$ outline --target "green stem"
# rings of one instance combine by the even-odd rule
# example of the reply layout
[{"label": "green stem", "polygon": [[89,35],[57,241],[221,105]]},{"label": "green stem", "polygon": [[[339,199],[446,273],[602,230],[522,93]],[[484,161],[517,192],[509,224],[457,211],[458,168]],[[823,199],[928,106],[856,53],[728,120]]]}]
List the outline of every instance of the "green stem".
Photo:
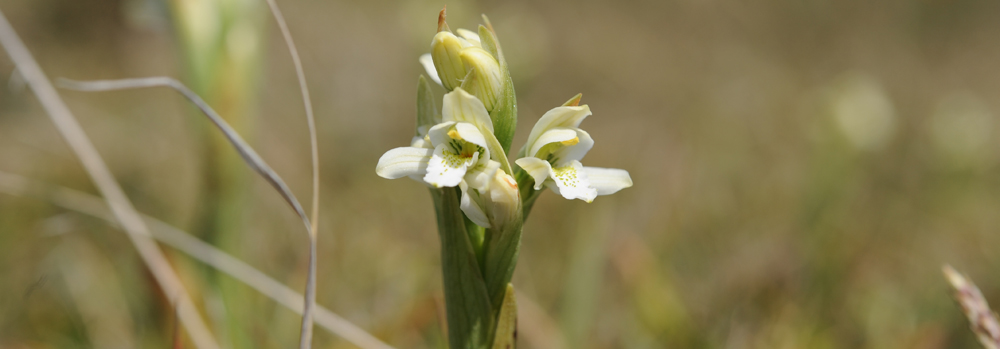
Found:
[{"label": "green stem", "polygon": [[494,317],[486,287],[473,246],[466,229],[464,216],[460,209],[460,194],[457,188],[430,189],[434,201],[441,244],[441,259],[443,275],[449,343],[452,349],[466,348],[471,349],[489,348],[494,330]]}]

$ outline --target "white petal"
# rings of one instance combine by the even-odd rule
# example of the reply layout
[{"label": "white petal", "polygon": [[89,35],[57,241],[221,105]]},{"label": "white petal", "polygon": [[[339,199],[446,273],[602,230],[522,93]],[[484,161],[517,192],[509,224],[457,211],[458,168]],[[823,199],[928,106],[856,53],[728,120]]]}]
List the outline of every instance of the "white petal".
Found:
[{"label": "white petal", "polygon": [[492,122],[488,113],[484,105],[479,99],[460,88],[455,88],[452,92],[448,93],[444,96],[442,115],[444,121],[467,122],[476,126],[484,133],[493,134],[494,130]]},{"label": "white petal", "polygon": [[501,163],[489,159],[486,163],[480,163],[466,173],[465,178],[465,182],[472,188],[479,190],[488,190],[490,183],[490,181],[499,168]]},{"label": "white petal", "polygon": [[591,187],[587,174],[582,169],[582,165],[577,161],[573,161],[567,166],[553,168],[551,177],[553,181],[546,183],[552,190],[558,193],[567,199],[580,199],[590,203],[597,195],[597,190]]},{"label": "white petal", "polygon": [[433,147],[430,142],[429,140],[430,139],[425,136],[416,136],[412,138],[411,143],[411,147],[418,148],[422,148],[433,149]]},{"label": "white petal", "polygon": [[486,228],[490,227],[488,219],[482,207],[483,207],[482,197],[474,190],[469,188],[465,182],[461,182],[459,185],[462,193],[460,205],[460,208],[472,222],[482,227]]},{"label": "white petal", "polygon": [[515,160],[515,163],[528,173],[535,181],[534,189],[539,191],[542,187],[542,185],[552,173],[552,166],[546,161],[532,157],[527,157]]},{"label": "white petal", "polygon": [[444,144],[448,144],[457,139],[460,141],[477,145],[482,148],[479,158],[483,163],[490,158],[490,152],[485,137],[476,126],[466,122],[459,122],[447,121],[432,127],[428,132],[428,137],[430,141],[435,147]]},{"label": "white petal", "polygon": [[525,149],[531,149],[535,147],[534,144],[542,134],[551,129],[560,127],[573,128],[577,128],[584,118],[592,114],[588,105],[581,106],[561,106],[550,110],[543,115],[533,127],[526,142]]},{"label": "white petal", "polygon": [[420,56],[418,60],[421,63],[429,77],[435,82],[440,85],[442,85],[440,78],[434,65],[432,56],[429,52]]},{"label": "white petal", "polygon": [[596,189],[598,195],[610,195],[622,189],[631,187],[633,183],[628,172],[621,169],[615,169],[591,167],[583,167],[583,171],[587,174],[591,187]]},{"label": "white petal", "polygon": [[543,133],[534,143],[533,147],[528,152],[525,156],[538,157],[538,152],[545,146],[552,143],[558,143],[572,140],[577,137],[577,133],[575,129],[567,128],[554,128]]},{"label": "white petal", "polygon": [[476,163],[477,159],[478,153],[474,153],[472,157],[462,157],[451,152],[447,144],[441,144],[436,147],[431,158],[426,168],[427,173],[424,177],[424,181],[438,188],[443,187],[453,187],[459,184],[462,180],[467,171],[468,167]]},{"label": "white petal", "polygon": [[428,137],[431,142],[435,147],[439,145],[448,143],[452,140],[448,133],[451,129],[456,123],[454,122],[442,122],[442,123],[435,125],[428,130]]},{"label": "white petal", "polygon": [[476,47],[481,47],[481,41],[480,36],[476,33],[470,30],[460,28],[456,30],[459,36],[463,38],[472,45]]},{"label": "white petal", "polygon": [[588,133],[579,128],[575,128],[578,144],[562,147],[553,152],[556,159],[555,164],[557,167],[565,165],[572,161],[582,161],[583,158],[594,145],[594,141]]},{"label": "white petal", "polygon": [[376,173],[383,178],[394,179],[414,175],[422,175],[427,172],[428,163],[432,156],[433,149],[410,147],[400,147],[388,151],[380,158],[376,168]]},{"label": "white petal", "polygon": [[[487,145],[486,140],[479,128],[472,124],[464,122],[455,123],[455,129],[460,137],[465,141],[471,143],[478,145],[487,150]],[[484,157],[489,158],[488,150]]]}]

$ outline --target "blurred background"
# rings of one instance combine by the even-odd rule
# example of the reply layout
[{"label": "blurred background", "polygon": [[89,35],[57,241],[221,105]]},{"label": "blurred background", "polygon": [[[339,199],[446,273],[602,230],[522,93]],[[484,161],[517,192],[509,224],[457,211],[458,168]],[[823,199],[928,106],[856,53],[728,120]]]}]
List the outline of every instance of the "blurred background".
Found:
[{"label": "blurred background", "polygon": [[[939,270],[946,262],[971,275],[989,299],[1000,304],[1000,154],[1000,2],[983,0],[797,1],[656,0],[642,1],[331,1],[279,0],[300,50],[316,110],[322,166],[322,200],[319,243],[318,302],[397,348],[440,348],[446,345],[438,239],[429,194],[418,182],[380,179],[373,170],[383,151],[408,144],[413,132],[419,55],[428,51],[439,9],[447,3],[451,28],[476,28],[482,13],[489,15],[510,63],[520,111],[516,149],[541,114],[580,92],[595,113],[581,125],[597,140],[586,165],[628,169],[636,186],[588,204],[544,193],[525,227],[520,263],[513,279],[519,295],[519,345],[523,348],[951,348],[977,345]],[[105,79],[166,75],[185,80],[237,127],[305,203],[309,201],[310,173],[306,121],[290,57],[262,0],[2,0],[0,6],[50,78]],[[61,92],[139,210],[182,229],[226,251],[299,291],[305,283],[307,239],[298,220],[264,181],[252,174],[185,100],[164,88],[102,93]],[[56,206],[41,196],[15,195],[9,186],[0,196],[0,348],[170,348],[176,327],[173,311],[123,233],[103,221]],[[90,193],[96,189],[5,55],[0,63],[0,171]],[[221,343],[227,347],[289,347],[298,340],[299,317],[251,289],[171,248],[164,248]],[[353,348],[342,339],[317,328],[316,348]]]}]

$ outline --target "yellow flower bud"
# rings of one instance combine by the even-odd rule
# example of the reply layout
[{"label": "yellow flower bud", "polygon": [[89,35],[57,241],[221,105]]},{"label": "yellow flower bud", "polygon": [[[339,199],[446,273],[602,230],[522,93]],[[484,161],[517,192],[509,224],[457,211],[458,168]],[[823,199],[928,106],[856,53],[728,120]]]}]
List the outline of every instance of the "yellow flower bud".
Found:
[{"label": "yellow flower bud", "polygon": [[450,91],[457,87],[461,86],[461,81],[465,78],[467,71],[460,56],[461,52],[466,45],[463,45],[462,40],[449,31],[440,31],[433,37],[431,48],[431,54],[434,65],[443,86]]},{"label": "yellow flower bud", "polygon": [[465,81],[465,89],[482,101],[487,110],[491,112],[494,108],[499,97],[502,85],[502,77],[499,63],[490,53],[483,49],[478,47],[467,47],[461,51],[460,56],[466,70],[473,72],[469,77],[470,81]]}]

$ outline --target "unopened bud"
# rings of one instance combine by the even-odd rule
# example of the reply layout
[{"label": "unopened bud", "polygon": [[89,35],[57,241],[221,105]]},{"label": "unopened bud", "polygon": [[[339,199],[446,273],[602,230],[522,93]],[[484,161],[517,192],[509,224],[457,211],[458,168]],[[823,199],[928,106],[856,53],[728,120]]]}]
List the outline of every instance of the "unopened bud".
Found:
[{"label": "unopened bud", "polygon": [[521,208],[520,197],[517,182],[513,177],[507,174],[504,170],[500,169],[495,174],[490,185],[489,193],[490,197],[488,210],[490,215],[491,223],[495,229],[501,229],[505,226],[513,221],[521,219],[519,217]]},{"label": "unopened bud", "polygon": [[488,111],[492,112],[496,104],[500,94],[502,86],[502,77],[499,62],[488,52],[482,48],[474,47],[469,47],[462,50],[460,56],[466,70],[473,72],[469,76],[470,81],[465,81],[463,88],[481,100]]},{"label": "unopened bud", "polygon": [[441,31],[436,34],[432,40],[431,51],[432,59],[436,70],[443,86],[450,91],[457,87],[461,86],[461,80],[465,78],[467,71],[463,63],[460,55],[464,47],[462,40],[449,31]]}]

